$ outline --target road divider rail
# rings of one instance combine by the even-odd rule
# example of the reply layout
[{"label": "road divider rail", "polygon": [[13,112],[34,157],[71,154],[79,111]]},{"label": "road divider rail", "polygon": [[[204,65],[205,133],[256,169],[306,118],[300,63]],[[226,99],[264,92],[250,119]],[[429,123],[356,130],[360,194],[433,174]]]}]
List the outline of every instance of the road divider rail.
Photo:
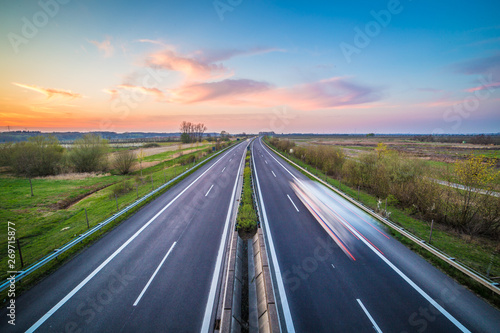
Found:
[{"label": "road divider rail", "polygon": [[353,204],[384,224],[403,235],[421,247],[425,249],[447,263],[451,266],[457,269],[485,287],[500,295],[500,284],[492,280],[471,268],[459,262],[453,257],[428,243],[424,240],[414,235],[390,220],[377,214],[376,212],[350,197],[323,180],[289,159],[279,152],[271,147],[265,142],[264,142],[267,147],[294,166],[298,169],[314,178]]},{"label": "road divider rail", "polygon": [[200,162],[154,190],[134,202],[105,220],[99,223],[94,227],[67,243],[60,248],[47,255],[29,266],[24,271],[18,271],[14,279],[6,279],[5,282],[0,285],[0,292],[6,290],[12,282],[18,282],[27,276],[58,257],[58,256],[67,251],[104,227],[126,213],[150,198],[174,182],[185,177],[186,176],[225,151],[235,147],[236,146],[229,146],[207,159]]}]

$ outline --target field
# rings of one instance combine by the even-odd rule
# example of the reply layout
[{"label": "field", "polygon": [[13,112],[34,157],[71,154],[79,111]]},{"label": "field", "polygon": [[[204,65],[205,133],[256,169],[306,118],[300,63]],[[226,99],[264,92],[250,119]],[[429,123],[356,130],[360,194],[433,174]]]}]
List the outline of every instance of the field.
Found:
[{"label": "field", "polygon": [[[484,156],[488,158],[497,159],[497,168],[500,168],[500,147],[497,145],[491,145],[464,143],[421,142],[402,137],[368,137],[360,136],[350,137],[314,137],[304,138],[290,137],[298,146],[321,145],[327,145],[342,148],[347,157],[356,158],[363,154],[374,151],[378,144],[382,143],[386,145],[388,149],[397,151],[403,153],[412,158],[424,160],[429,169],[429,177],[442,180],[446,180],[444,174],[447,169],[453,167],[452,164],[458,159],[462,159],[471,154]],[[495,179],[495,190],[500,192],[500,179]]]},{"label": "field", "polygon": [[[184,171],[192,165],[191,161],[207,157],[207,149],[212,145],[206,144],[169,145],[142,149],[144,155],[142,177],[137,163],[136,171],[128,175],[117,175],[109,173],[96,174],[90,173],[76,173],[36,178],[32,179],[34,197],[31,196],[29,179],[16,177],[4,171],[0,176],[0,223],[6,231],[8,221],[15,223],[16,235],[20,242],[25,267],[87,230],[85,208],[91,228],[117,211],[125,207],[140,197]],[[6,268],[7,260],[5,253],[7,247],[7,238],[0,239],[0,246],[2,250],[1,265]],[[16,270],[22,269],[18,258]],[[6,277],[4,272],[1,279]]]}]

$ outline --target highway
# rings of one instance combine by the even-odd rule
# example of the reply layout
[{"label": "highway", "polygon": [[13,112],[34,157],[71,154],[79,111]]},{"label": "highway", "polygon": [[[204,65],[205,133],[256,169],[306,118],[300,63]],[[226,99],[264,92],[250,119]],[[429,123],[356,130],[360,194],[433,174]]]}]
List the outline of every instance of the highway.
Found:
[{"label": "highway", "polygon": [[[269,149],[259,139],[252,142],[252,150],[257,191],[262,203],[261,209],[269,259],[273,267],[273,282],[276,298],[280,300],[279,313],[282,330],[292,332],[498,332],[500,328],[500,312],[492,307],[458,284],[397,241],[373,218],[331,191],[312,184],[308,179]],[[314,194],[308,202],[305,189]],[[328,203],[322,207],[318,202],[318,198]]]},{"label": "highway", "polygon": [[1,312],[0,332],[36,331],[41,332],[191,332],[208,331],[213,323],[220,279],[226,243],[234,221],[241,184],[244,158],[246,151],[247,142],[243,142],[216,157],[116,227],[28,291],[16,298],[16,326],[8,325],[5,307]]}]

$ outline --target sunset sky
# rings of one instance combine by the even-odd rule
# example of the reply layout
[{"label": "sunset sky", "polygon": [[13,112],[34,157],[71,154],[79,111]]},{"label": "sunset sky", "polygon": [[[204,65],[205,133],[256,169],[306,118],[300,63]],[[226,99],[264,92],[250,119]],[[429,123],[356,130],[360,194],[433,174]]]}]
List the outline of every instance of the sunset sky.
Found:
[{"label": "sunset sky", "polygon": [[292,1],[224,0],[142,1],[53,0],[29,1],[3,1],[0,5],[0,131],[13,130],[68,131],[178,131],[180,121],[204,122],[210,132],[225,130],[231,133],[269,131],[280,133],[304,132],[313,133],[500,133],[500,1]]}]

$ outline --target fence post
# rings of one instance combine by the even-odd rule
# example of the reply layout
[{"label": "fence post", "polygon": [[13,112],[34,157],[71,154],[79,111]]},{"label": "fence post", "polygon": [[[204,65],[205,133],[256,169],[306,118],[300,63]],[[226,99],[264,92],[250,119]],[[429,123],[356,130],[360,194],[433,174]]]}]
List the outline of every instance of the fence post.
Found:
[{"label": "fence post", "polygon": [[83,209],[85,209],[86,223],[87,221],[88,230],[90,228],[89,225],[88,215],[87,212],[86,208]]},{"label": "fence post", "polygon": [[432,239],[433,227],[434,221],[432,218],[431,223],[431,227],[430,231],[429,244],[430,244]]},{"label": "fence post", "polygon": [[16,238],[16,241],[19,253],[21,263],[21,267],[25,266],[24,265],[21,249],[20,243],[18,238]]},{"label": "fence post", "polygon": [[29,180],[31,191],[31,197],[33,197],[34,196],[33,191],[32,182],[30,177]]},{"label": "fence post", "polygon": [[487,277],[491,276],[490,275],[490,272],[492,265],[494,257],[494,253],[492,253],[491,256],[489,265],[487,271]]},{"label": "fence post", "polygon": [[137,199],[139,198],[138,187],[140,185],[136,184],[136,187]]}]

